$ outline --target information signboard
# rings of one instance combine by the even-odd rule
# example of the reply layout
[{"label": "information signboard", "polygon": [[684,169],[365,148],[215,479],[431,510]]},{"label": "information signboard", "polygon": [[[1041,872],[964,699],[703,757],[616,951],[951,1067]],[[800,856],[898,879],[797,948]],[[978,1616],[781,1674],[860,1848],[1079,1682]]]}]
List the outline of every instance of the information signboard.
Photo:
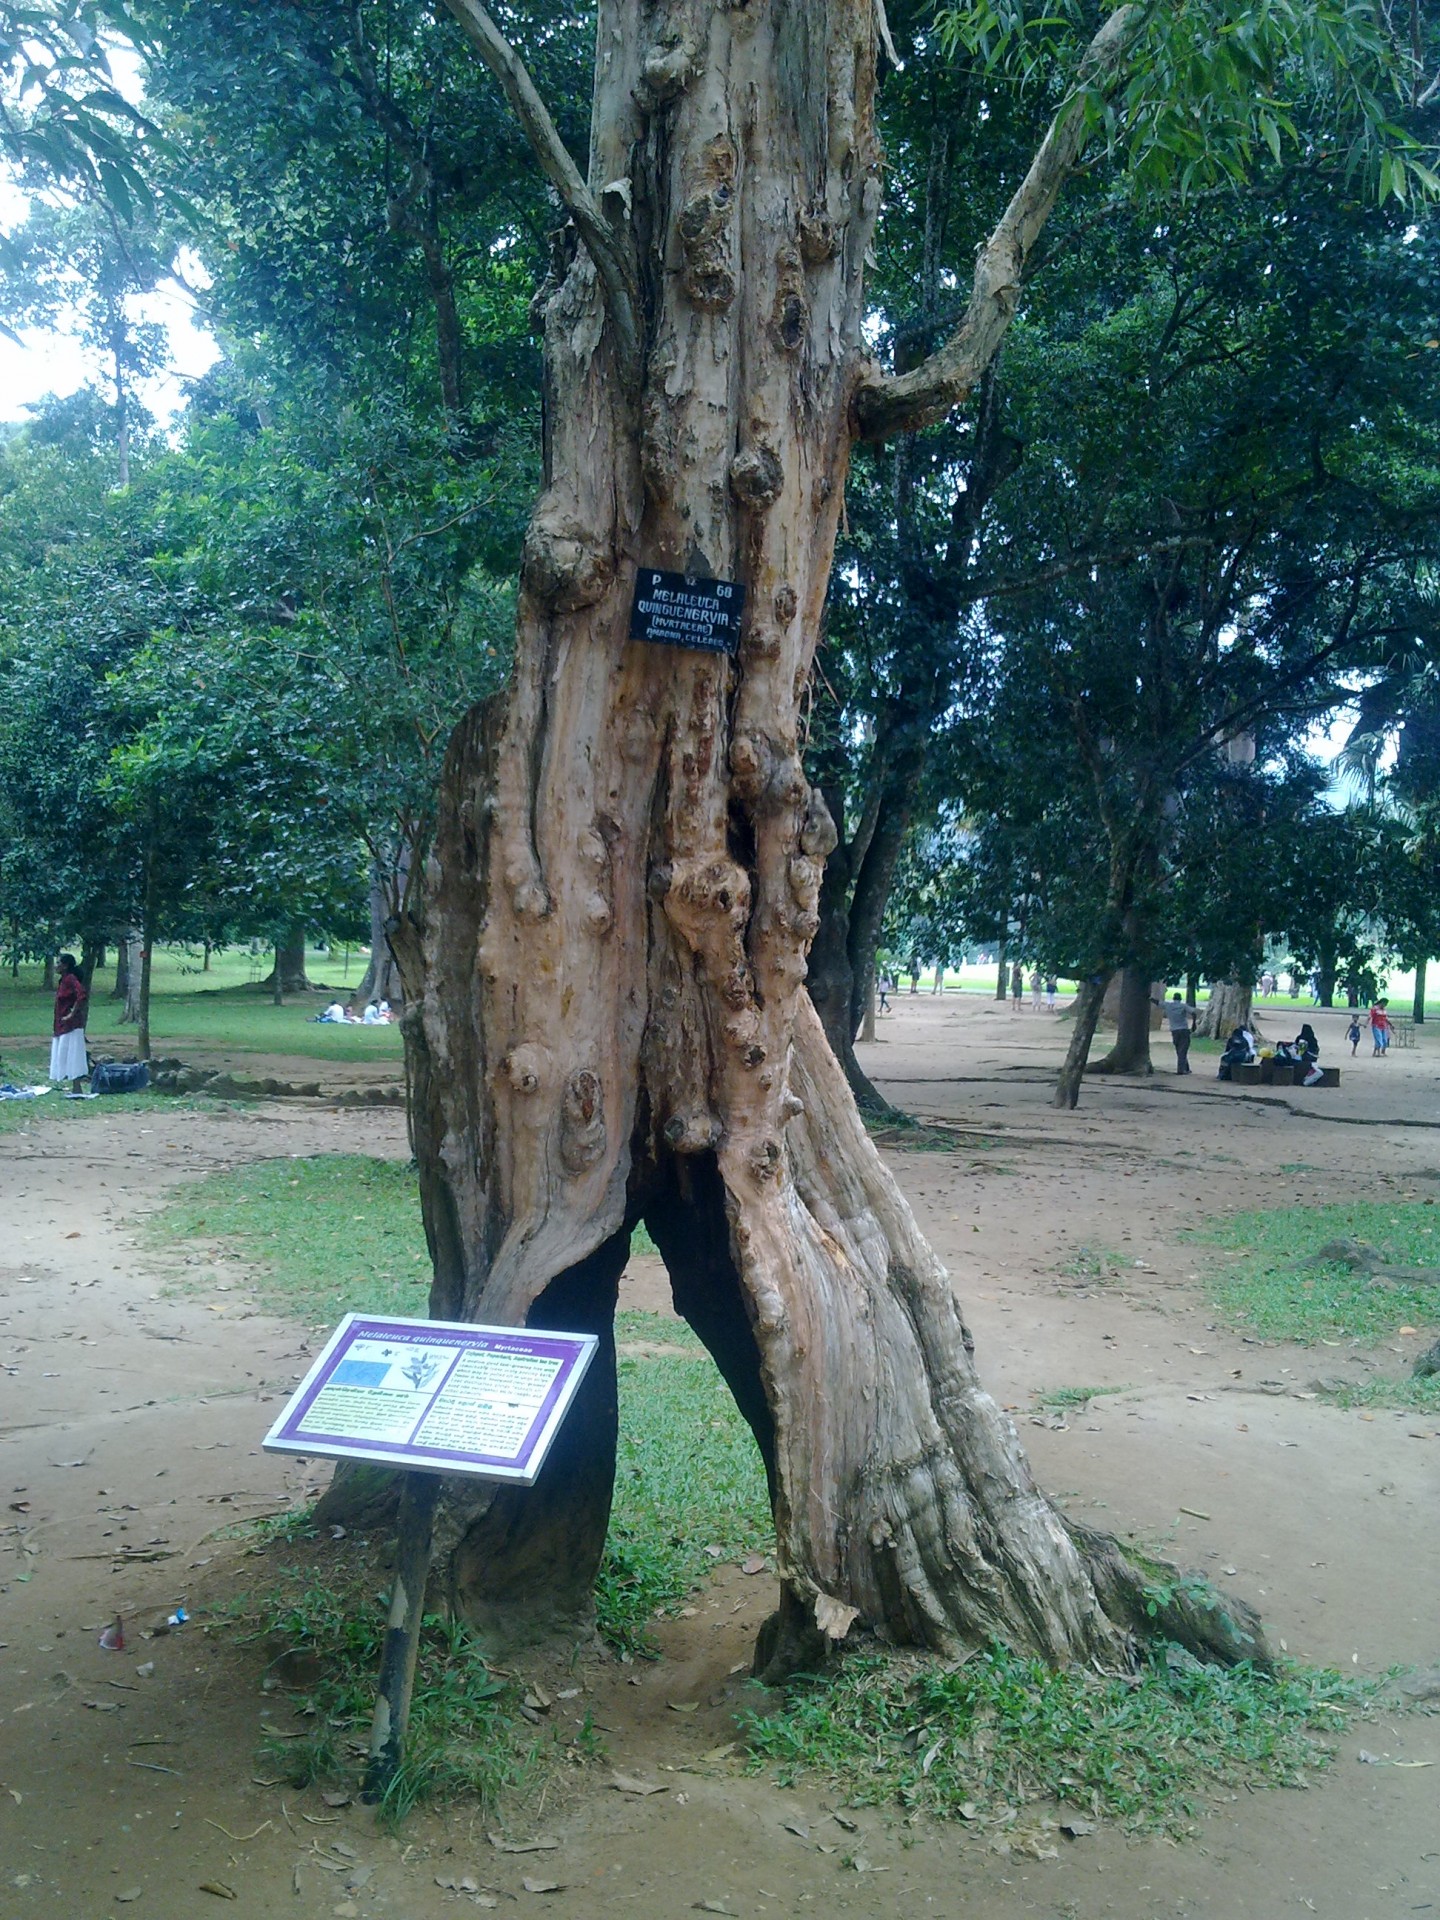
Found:
[{"label": "information signboard", "polygon": [[739,644],[745,596],[744,585],[646,567],[638,569],[631,612],[630,637],[658,644],[734,654]]},{"label": "information signboard", "polygon": [[270,1451],[373,1461],[424,1472],[465,1474],[532,1485],[598,1344],[596,1337],[450,1322],[350,1314],[341,1323],[261,1444]]}]

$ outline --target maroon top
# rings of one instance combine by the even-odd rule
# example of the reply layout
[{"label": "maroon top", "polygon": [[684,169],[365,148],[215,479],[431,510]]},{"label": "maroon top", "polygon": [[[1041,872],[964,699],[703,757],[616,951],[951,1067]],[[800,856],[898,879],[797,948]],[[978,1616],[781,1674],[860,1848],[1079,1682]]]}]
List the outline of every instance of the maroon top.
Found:
[{"label": "maroon top", "polygon": [[78,973],[70,972],[60,978],[56,991],[53,1033],[57,1036],[84,1029],[88,996],[86,988]]}]

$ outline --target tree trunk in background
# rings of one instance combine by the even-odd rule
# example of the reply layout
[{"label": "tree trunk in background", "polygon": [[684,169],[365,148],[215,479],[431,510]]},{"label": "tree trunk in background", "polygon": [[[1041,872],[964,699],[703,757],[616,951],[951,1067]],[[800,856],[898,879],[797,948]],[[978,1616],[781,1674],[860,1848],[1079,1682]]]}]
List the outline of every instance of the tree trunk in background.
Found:
[{"label": "tree trunk in background", "polygon": [[1428,961],[1423,958],[1415,963],[1415,987],[1412,1006],[1412,1017],[1416,1025],[1423,1024],[1425,1019],[1425,992]]},{"label": "tree trunk in background", "polygon": [[1232,980],[1211,982],[1209,1001],[1201,1011],[1194,1030],[1199,1035],[1224,1041],[1236,1027],[1247,1026],[1258,1032],[1251,1013],[1254,985]]},{"label": "tree trunk in background", "polygon": [[994,997],[997,1001],[1002,1003],[1006,1001],[1008,994],[1009,973],[1007,961],[1007,936],[1002,932],[997,943],[997,982]]},{"label": "tree trunk in background", "polygon": [[117,951],[117,979],[115,992],[122,997],[123,1003],[120,1018],[122,1024],[136,1024],[141,1018],[142,956],[144,942],[140,933],[132,928],[123,936]]},{"label": "tree trunk in background", "polygon": [[138,973],[137,1013],[138,1028],[136,1052],[139,1059],[148,1060],[151,1052],[150,1021],[152,967],[152,943],[147,937],[142,943]]},{"label": "tree trunk in background", "polygon": [[1079,983],[1074,1008],[1072,1033],[1066,1057],[1057,1082],[1054,1105],[1063,1110],[1075,1109],[1110,976],[1102,974]]},{"label": "tree trunk in background", "polygon": [[260,985],[275,992],[277,1005],[284,993],[305,992],[311,988],[305,969],[305,930],[291,928],[277,935],[275,946],[276,959],[271,974],[264,978]]},{"label": "tree trunk in background", "polygon": [[88,937],[83,940],[79,966],[79,971],[88,994],[90,992],[95,972],[104,967],[106,950],[103,940]]},{"label": "tree trunk in background", "polygon": [[[1337,969],[1333,962],[1327,965],[1323,965],[1316,970],[1315,979],[1317,990],[1317,1003],[1328,1010],[1333,1006]],[[1349,1004],[1353,1005],[1358,1004],[1358,996],[1352,994],[1349,998]]]},{"label": "tree trunk in background", "polygon": [[372,867],[369,894],[370,920],[370,956],[363,976],[351,998],[351,1005],[361,1007],[373,1001],[386,1000],[397,1010],[403,1005],[404,995],[401,973],[391,949],[386,928],[391,911],[379,872]]},{"label": "tree trunk in background", "polygon": [[[548,479],[525,542],[513,680],[501,703],[462,721],[448,749],[424,920],[391,936],[420,1001],[407,1013],[416,1143],[437,1316],[595,1329],[603,1341],[556,1453],[531,1491],[451,1483],[437,1569],[452,1605],[502,1642],[585,1625],[608,1513],[615,1454],[613,1306],[633,1224],[645,1220],[667,1264],[677,1306],[709,1348],[756,1435],[772,1490],[783,1603],[762,1647],[770,1675],[813,1663],[857,1625],[955,1657],[993,1637],[1057,1663],[1125,1664],[1153,1581],[1107,1541],[1068,1521],[1035,1487],[1012,1424],[979,1385],[955,1293],[871,1142],[803,982],[833,821],[800,765],[806,687],[820,627],[854,426],[851,397],[864,358],[862,273],[881,187],[871,116],[876,34],[873,0],[793,1],[654,17],[631,0],[601,0],[591,179],[625,182],[647,324],[641,393],[630,397],[588,254],[575,252],[546,296]],[[745,585],[738,658],[627,640],[637,563]],[[1217,1608],[1178,1629],[1191,1644],[1240,1651],[1233,1621]]]},{"label": "tree trunk in background", "polygon": [[55,955],[47,954],[43,963],[42,982],[42,990],[49,992],[54,992],[56,983],[55,962]]},{"label": "tree trunk in background", "polygon": [[[806,987],[819,1015],[825,1035],[862,1110],[877,1118],[895,1119],[901,1117],[865,1074],[853,1050],[866,1002],[859,1000],[858,933],[855,909],[861,890],[855,881],[850,849],[837,844],[823,866],[817,915],[817,930],[806,961]],[[833,820],[836,809],[843,811],[843,794],[838,790],[821,794],[819,803]],[[869,975],[873,993],[874,949],[870,948]],[[878,921],[873,936],[878,943]]]},{"label": "tree trunk in background", "polygon": [[1107,1055],[1087,1068],[1090,1073],[1115,1075],[1122,1074],[1147,1075],[1153,1073],[1150,1046],[1153,1012],[1153,986],[1147,968],[1128,966],[1121,970],[1119,991],[1115,1013],[1117,1031],[1115,1044]]}]

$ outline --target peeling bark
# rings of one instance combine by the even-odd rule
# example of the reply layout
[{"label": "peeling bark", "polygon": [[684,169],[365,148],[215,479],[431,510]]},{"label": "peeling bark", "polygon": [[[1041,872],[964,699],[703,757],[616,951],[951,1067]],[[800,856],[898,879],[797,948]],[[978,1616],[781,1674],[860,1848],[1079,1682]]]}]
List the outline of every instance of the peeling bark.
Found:
[{"label": "peeling bark", "polygon": [[[504,1323],[590,1328],[607,1340],[630,1228],[643,1218],[667,1260],[678,1308],[699,1331],[756,1434],[770,1476],[784,1605],[768,1639],[771,1670],[862,1629],[954,1654],[993,1636],[1058,1662],[1128,1659],[1142,1576],[1069,1525],[1036,1488],[1010,1421],[980,1387],[954,1289],[870,1142],[804,985],[824,866],[836,831],[799,760],[805,691],[818,636],[864,365],[862,272],[880,196],[873,0],[640,13],[633,0],[603,0],[589,184],[568,182],[556,154],[545,157],[579,223],[583,246],[544,299],[551,436],[546,485],[526,541],[513,682],[503,700],[457,728],[447,755],[427,896],[390,936],[406,982],[404,1026],[427,1237],[435,1260],[432,1312]],[[583,1628],[607,1517],[615,1456],[613,1348],[601,1352],[552,1465],[529,1493],[453,1489],[440,1525],[441,1580],[453,1604],[500,1641]],[[627,639],[631,590],[639,563],[744,583],[745,619],[738,657],[656,647]],[[525,93],[471,0],[452,0],[516,99]],[[627,318],[614,304],[616,281],[635,285],[646,336],[637,390]],[[629,258],[605,258],[620,225]]]}]

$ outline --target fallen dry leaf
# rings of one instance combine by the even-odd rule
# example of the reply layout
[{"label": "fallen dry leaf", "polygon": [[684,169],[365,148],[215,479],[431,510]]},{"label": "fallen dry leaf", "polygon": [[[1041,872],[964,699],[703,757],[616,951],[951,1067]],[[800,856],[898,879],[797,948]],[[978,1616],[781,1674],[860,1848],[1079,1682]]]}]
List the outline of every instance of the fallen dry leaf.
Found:
[{"label": "fallen dry leaf", "polygon": [[767,1563],[764,1557],[754,1553],[741,1564],[740,1570],[742,1574],[750,1576],[757,1575],[765,1571]]},{"label": "fallen dry leaf", "polygon": [[143,1893],[143,1887],[136,1887],[124,1889],[116,1892],[114,1897],[117,1903],[128,1904],[140,1899]]},{"label": "fallen dry leaf", "polygon": [[698,1701],[685,1702],[667,1701],[669,1709],[678,1713],[692,1713],[698,1710]]},{"label": "fallen dry leaf", "polygon": [[508,1840],[498,1833],[492,1832],[487,1836],[492,1846],[500,1852],[512,1854],[523,1854],[532,1852],[557,1849],[561,1844],[558,1838],[543,1836],[538,1836],[532,1839],[517,1842]]},{"label": "fallen dry leaf", "polygon": [[564,1890],[563,1884],[552,1880],[546,1880],[534,1879],[527,1876],[522,1879],[522,1886],[525,1891],[532,1894],[546,1894]]},{"label": "fallen dry leaf", "polygon": [[231,1900],[236,1900],[238,1896],[234,1890],[226,1884],[217,1880],[199,1883],[198,1890],[219,1898]]},{"label": "fallen dry leaf", "polygon": [[616,1791],[643,1796],[669,1791],[668,1787],[661,1783],[653,1783],[640,1780],[617,1771],[612,1773],[610,1784]]}]

